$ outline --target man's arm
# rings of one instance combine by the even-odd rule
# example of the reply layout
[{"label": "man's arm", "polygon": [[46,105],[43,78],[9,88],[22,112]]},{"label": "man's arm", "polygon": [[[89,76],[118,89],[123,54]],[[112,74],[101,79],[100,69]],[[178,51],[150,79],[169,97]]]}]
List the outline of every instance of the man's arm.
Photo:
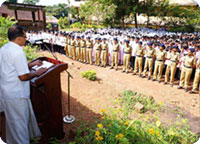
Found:
[{"label": "man's arm", "polygon": [[36,60],[36,61],[28,63],[28,66],[30,70],[33,66],[37,65],[40,66],[43,64],[41,60]]},{"label": "man's arm", "polygon": [[35,76],[39,76],[48,70],[45,68],[40,68],[40,69],[34,72],[26,74],[19,76],[18,76],[21,81],[26,81],[31,79],[35,77]]}]

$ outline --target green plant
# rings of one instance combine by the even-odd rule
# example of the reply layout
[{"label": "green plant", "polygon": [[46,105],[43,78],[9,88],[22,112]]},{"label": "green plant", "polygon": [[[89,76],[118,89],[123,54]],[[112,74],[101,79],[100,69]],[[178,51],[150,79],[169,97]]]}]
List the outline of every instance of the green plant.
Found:
[{"label": "green plant", "polygon": [[[95,122],[95,123],[88,125],[81,124],[77,131],[77,135],[73,142],[69,143],[72,144],[130,144],[191,144],[197,141],[197,136],[191,132],[188,123],[188,119],[181,119],[177,122],[171,125],[167,125],[161,122],[156,116],[152,117],[145,117],[141,116],[140,118],[136,119],[131,119],[125,116],[124,107],[131,108],[130,105],[134,103],[133,99],[133,97],[138,96],[136,92],[129,91],[125,91],[120,99],[116,99],[116,104],[115,108],[111,108],[109,112],[104,109],[101,110],[102,114],[102,119]],[[137,97],[136,101],[140,101],[142,103],[148,107],[149,103],[155,103],[151,100],[143,100],[146,98],[138,99]],[[133,102],[128,103],[128,101],[133,101]],[[132,111],[130,109],[129,113]],[[152,102],[145,102],[150,101]],[[120,108],[120,113],[119,111]]]},{"label": "green plant", "polygon": [[52,29],[52,27],[51,23],[48,23],[47,27],[48,29]]},{"label": "green plant", "polygon": [[68,27],[69,23],[68,18],[66,17],[62,18],[64,17],[60,17],[58,21],[59,28],[62,29],[66,29]]},{"label": "green plant", "polygon": [[5,44],[8,42],[7,33],[8,33],[8,29],[13,25],[17,23],[17,21],[12,21],[12,18],[8,17],[9,18],[5,18],[1,16],[0,16],[0,48]]},{"label": "green plant", "polygon": [[97,77],[96,76],[96,72],[93,70],[88,70],[90,71],[82,72],[81,74],[83,78],[86,78],[92,81],[95,81]]},{"label": "green plant", "polygon": [[37,54],[38,50],[38,46],[31,47],[31,45],[28,45],[23,48],[23,49],[27,58],[28,62],[29,62],[37,58],[38,57],[40,56]]}]

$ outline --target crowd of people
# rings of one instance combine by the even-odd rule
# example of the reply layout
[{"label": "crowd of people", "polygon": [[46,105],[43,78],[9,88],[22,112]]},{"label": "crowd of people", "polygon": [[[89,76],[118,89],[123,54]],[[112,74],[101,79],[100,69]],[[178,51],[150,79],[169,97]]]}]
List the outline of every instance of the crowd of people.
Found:
[{"label": "crowd of people", "polygon": [[27,39],[30,43],[34,43],[40,45],[41,49],[44,49],[43,43],[46,43],[50,47],[52,51],[60,52],[75,60],[88,64],[105,67],[109,65],[111,69],[118,70],[118,65],[123,65],[122,72],[131,73],[135,76],[138,72],[139,77],[143,78],[147,77],[148,80],[157,81],[161,84],[161,79],[164,73],[164,85],[169,83],[171,87],[173,87],[175,78],[180,79],[178,89],[183,89],[187,92],[192,73],[194,72],[194,76],[191,94],[196,92],[199,84],[200,66],[200,40],[198,32],[192,33],[178,33],[168,32],[163,29],[134,28],[124,30],[122,29],[109,29],[88,30],[84,32],[74,32],[65,31],[67,32],[57,31],[43,31],[37,32],[31,31],[27,33]]}]

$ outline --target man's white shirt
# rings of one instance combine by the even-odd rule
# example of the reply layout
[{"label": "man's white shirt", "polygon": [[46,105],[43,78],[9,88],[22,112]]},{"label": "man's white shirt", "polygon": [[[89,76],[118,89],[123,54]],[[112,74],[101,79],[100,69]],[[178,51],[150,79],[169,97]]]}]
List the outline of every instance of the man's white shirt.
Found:
[{"label": "man's white shirt", "polygon": [[0,50],[0,99],[4,99],[23,98],[30,98],[30,85],[29,81],[21,81],[18,76],[25,75],[23,74],[27,74],[30,72],[28,66],[27,60],[24,52],[22,48],[18,45],[12,42],[8,42],[7,44],[3,46]]}]

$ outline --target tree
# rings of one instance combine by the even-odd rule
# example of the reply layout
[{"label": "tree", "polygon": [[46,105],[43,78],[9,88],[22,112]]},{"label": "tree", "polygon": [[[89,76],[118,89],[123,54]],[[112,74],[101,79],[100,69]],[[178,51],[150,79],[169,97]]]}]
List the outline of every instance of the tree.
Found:
[{"label": "tree", "polygon": [[80,20],[79,19],[79,12],[78,8],[77,8],[73,6],[71,7],[70,8],[70,13],[72,17],[72,18]]},{"label": "tree", "polygon": [[58,21],[58,24],[60,29],[64,29],[68,27],[69,23],[68,18],[66,17],[62,18],[61,16]]},{"label": "tree", "polygon": [[83,4],[79,10],[80,19],[83,21],[85,20],[90,22],[96,18],[97,22],[97,26],[101,22],[106,25],[112,25],[115,15],[115,11],[116,7],[112,2],[111,4],[111,0],[90,0],[86,2],[84,6]]},{"label": "tree", "polygon": [[17,0],[6,0],[9,2],[13,3],[17,3]]},{"label": "tree", "polygon": [[57,4],[59,5],[47,6],[46,9],[46,14],[49,15],[55,16],[55,17],[59,19],[60,17],[64,17],[68,16],[68,10],[67,9],[68,5],[66,4]]}]

